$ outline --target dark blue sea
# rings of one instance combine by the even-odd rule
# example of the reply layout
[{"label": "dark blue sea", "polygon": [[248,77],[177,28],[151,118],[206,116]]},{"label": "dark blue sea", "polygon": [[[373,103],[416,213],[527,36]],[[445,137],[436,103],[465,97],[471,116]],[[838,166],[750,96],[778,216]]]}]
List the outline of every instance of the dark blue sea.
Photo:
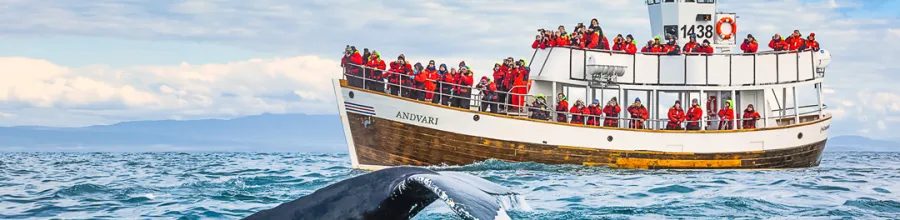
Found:
[{"label": "dark blue sea", "polygon": [[[492,161],[461,167],[438,167],[434,169],[461,171],[476,175],[510,188],[524,195],[533,212],[512,211],[508,214],[515,219],[645,219],[748,218],[759,219],[782,218],[848,218],[859,219],[900,218],[900,153],[848,153],[826,152],[820,167],[806,169],[738,171],[662,171],[632,170]],[[350,169],[349,158],[344,154],[263,153],[1,153],[0,158],[0,219],[237,219],[313,192],[329,184],[367,172]],[[455,219],[445,204],[438,200],[414,219]]]}]

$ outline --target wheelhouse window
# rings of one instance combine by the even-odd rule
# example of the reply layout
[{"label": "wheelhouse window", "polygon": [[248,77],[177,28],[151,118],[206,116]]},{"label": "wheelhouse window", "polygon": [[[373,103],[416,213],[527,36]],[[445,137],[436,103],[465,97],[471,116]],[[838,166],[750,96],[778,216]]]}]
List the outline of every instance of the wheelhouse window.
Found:
[{"label": "wheelhouse window", "polygon": [[645,1],[647,5],[660,4],[660,0],[647,0]]},{"label": "wheelhouse window", "polygon": [[698,3],[715,3],[715,0],[697,0]]},{"label": "wheelhouse window", "polygon": [[[664,28],[665,36],[661,36],[663,37],[667,40],[669,36],[679,36],[678,33],[678,25],[665,25]],[[665,40],[664,40],[661,42],[665,42]]]}]

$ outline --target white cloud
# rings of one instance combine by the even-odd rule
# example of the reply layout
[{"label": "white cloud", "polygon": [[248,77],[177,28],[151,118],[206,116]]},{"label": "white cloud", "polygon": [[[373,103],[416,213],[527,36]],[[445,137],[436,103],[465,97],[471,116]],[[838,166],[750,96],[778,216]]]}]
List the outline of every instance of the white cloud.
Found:
[{"label": "white cloud", "polygon": [[265,113],[324,113],[333,112],[331,79],[341,71],[338,62],[313,56],[301,56],[288,58],[258,59],[221,64],[208,64],[196,65],[185,63],[173,66],[140,66],[117,68],[98,66],[76,68],[60,66],[43,60],[13,57],[0,57],[0,66],[9,67],[8,71],[0,72],[0,97],[0,107],[18,105],[20,109],[39,108],[75,109],[68,114],[93,114],[143,118],[140,114],[170,117],[174,115],[219,116],[238,116]]},{"label": "white cloud", "polygon": [[877,128],[882,131],[883,131],[887,130],[887,126],[886,126],[885,122],[880,120],[875,124],[877,124]]},{"label": "white cloud", "polygon": [[847,114],[846,110],[838,108],[834,108],[836,109],[827,109],[826,112],[831,114],[832,116],[835,120],[839,120],[843,119],[846,115]]}]

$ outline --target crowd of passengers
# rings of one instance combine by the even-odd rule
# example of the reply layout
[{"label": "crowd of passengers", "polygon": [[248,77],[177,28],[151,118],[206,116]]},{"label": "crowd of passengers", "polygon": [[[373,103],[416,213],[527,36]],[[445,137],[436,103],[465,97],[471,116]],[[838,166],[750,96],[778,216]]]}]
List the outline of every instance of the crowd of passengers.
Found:
[{"label": "crowd of passengers", "polygon": [[[347,45],[341,65],[345,70],[344,74],[348,76],[348,85],[373,91],[383,92],[421,101],[429,101],[436,104],[469,109],[473,86],[473,73],[463,60],[458,66],[448,68],[446,64],[436,65],[435,60],[430,60],[426,66],[418,62],[412,65],[402,53],[396,60],[391,62],[389,70],[379,52],[375,51],[369,52],[368,47],[361,53],[353,46]],[[511,56],[494,65],[493,80],[484,75],[473,89],[481,90],[482,103],[479,110],[497,113],[502,110],[518,110],[517,108],[506,109],[506,106],[524,106],[527,92],[530,70],[524,59],[515,61]]]},{"label": "crowd of passengers", "polygon": [[[598,99],[594,99],[591,104],[586,106],[584,102],[578,100],[569,109],[568,98],[562,93],[558,93],[555,111],[557,122],[594,126],[619,127],[620,116],[622,109],[615,97],[611,98],[602,108]],[[667,130],[701,130],[700,123],[703,116],[703,110],[700,106],[697,99],[693,99],[690,108],[686,110],[682,108],[680,100],[675,102],[668,112]],[[631,118],[626,119],[628,128],[649,128],[644,124],[649,118],[649,111],[641,102],[640,98],[636,98],[632,104],[626,108]],[[717,112],[708,107],[707,114],[711,118],[716,116],[720,119],[717,127],[721,130],[729,130],[733,129],[732,123],[735,119],[732,100],[726,100],[725,107]],[[539,120],[549,120],[551,114],[546,103],[546,97],[539,93],[530,105],[532,114],[531,118]],[[756,123],[760,116],[751,103],[744,111],[739,125],[744,129],[756,129]],[[711,128],[713,122],[711,120],[707,122],[707,129]],[[684,122],[685,126],[681,127]]]},{"label": "crowd of passengers", "polygon": [[[598,21],[595,17],[591,22],[590,26],[586,27],[581,23],[577,24],[573,32],[569,34],[562,24],[555,30],[538,29],[538,33],[532,45],[532,49],[545,49],[549,47],[573,47],[583,49],[593,49],[617,51],[629,54],[635,54],[637,50],[636,42],[630,33],[625,36],[618,34],[614,39],[611,46]],[[677,37],[670,35],[666,37],[667,42],[663,44],[659,36],[655,36],[653,40],[649,40],[641,49],[641,53],[650,53],[672,55],[683,54],[711,54],[715,52],[709,40],[704,39],[702,43],[698,42],[695,34],[690,34],[690,41],[683,46],[677,45]],[[815,34],[811,33],[805,40],[799,30],[794,30],[792,34],[786,39],[779,34],[773,36],[768,45],[773,51],[819,51],[819,45],[815,38]],[[758,49],[758,42],[752,34],[748,34],[739,48],[745,53],[756,53]]]},{"label": "crowd of passengers", "polygon": [[[460,108],[470,109],[472,89],[480,90],[480,111],[496,113],[522,110],[517,107],[526,107],[531,119],[551,120],[550,108],[544,95],[538,93],[532,103],[525,103],[525,96],[530,89],[529,77],[530,69],[524,59],[514,60],[511,56],[494,65],[492,79],[484,75],[473,88],[473,72],[462,60],[457,67],[448,68],[446,64],[437,65],[433,59],[425,65],[418,62],[411,64],[402,53],[387,67],[379,52],[365,48],[361,54],[354,46],[347,45],[342,62],[349,86],[387,93],[411,99]],[[532,48],[543,49],[550,47],[571,47],[619,51],[630,54],[636,54],[635,40],[632,35],[616,35],[611,47],[596,17],[587,28],[580,22],[572,33],[568,33],[562,25],[555,31],[540,29]],[[555,121],[559,122],[595,126],[619,127],[621,109],[615,97],[601,107],[597,99],[587,106],[579,99],[570,107],[566,96],[560,92],[557,97]],[[694,34],[682,48],[674,36],[669,36],[665,45],[658,36],[642,47],[641,53],[676,54],[711,54],[715,52],[707,39],[699,45]],[[695,98],[688,110],[683,110],[679,100],[669,109],[667,129],[676,130],[699,130],[702,112]],[[813,32],[804,40],[799,30],[795,30],[786,40],[776,33],[768,45],[775,51],[818,51],[819,47]],[[638,98],[626,108],[630,116],[628,120],[628,128],[646,128],[643,123],[649,119],[649,113]],[[727,100],[724,108],[716,113],[707,108],[707,116],[720,118],[718,129],[733,130],[731,121],[735,120],[731,100]],[[739,125],[745,129],[756,128],[756,122],[760,117],[751,104],[747,106]],[[745,53],[757,53],[758,41],[749,33],[740,48]],[[712,125],[710,120],[706,126]]]}]

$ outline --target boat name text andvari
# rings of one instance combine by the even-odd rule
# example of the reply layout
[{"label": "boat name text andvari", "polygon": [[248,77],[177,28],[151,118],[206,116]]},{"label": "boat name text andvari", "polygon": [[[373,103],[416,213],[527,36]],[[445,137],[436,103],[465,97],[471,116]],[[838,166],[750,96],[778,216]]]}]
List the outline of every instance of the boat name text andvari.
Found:
[{"label": "boat name text andvari", "polygon": [[429,124],[438,125],[438,120],[439,118],[422,115],[414,114],[415,113],[401,112],[399,110],[395,118],[402,119],[418,122],[421,123]]}]

